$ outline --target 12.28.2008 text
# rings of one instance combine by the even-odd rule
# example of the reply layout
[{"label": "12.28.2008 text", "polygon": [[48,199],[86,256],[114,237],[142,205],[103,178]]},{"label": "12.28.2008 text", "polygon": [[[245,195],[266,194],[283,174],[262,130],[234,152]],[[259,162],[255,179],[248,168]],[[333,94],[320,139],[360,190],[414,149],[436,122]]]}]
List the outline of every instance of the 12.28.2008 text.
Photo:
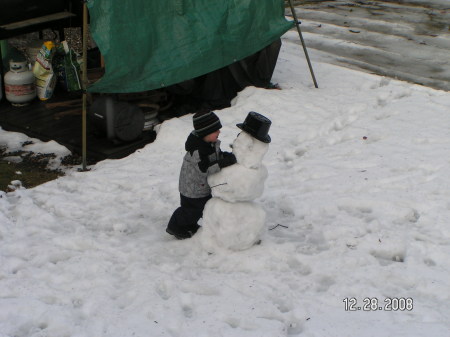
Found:
[{"label": "12.28.2008 text", "polygon": [[353,297],[351,298],[345,298],[343,299],[345,311],[409,311],[413,310],[414,303],[412,298],[392,298],[388,297],[381,301],[375,297],[368,297],[364,298],[361,305],[357,302],[359,301]]}]

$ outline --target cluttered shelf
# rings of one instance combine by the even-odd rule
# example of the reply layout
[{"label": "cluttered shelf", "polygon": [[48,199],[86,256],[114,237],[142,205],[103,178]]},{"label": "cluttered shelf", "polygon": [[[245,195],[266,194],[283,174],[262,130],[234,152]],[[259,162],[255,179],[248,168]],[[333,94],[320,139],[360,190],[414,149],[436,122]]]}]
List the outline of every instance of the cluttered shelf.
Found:
[{"label": "cluttered shelf", "polygon": [[[30,137],[37,138],[43,141],[53,140],[65,146],[70,150],[81,155],[82,149],[82,97],[81,90],[69,91],[57,84],[50,99],[42,100],[33,97],[22,103],[12,102],[3,98],[0,102],[0,127],[5,130],[23,133]],[[97,123],[88,122],[86,131],[87,135],[87,155],[89,162],[93,163],[104,159],[115,159],[122,158],[151,142],[157,137],[153,129],[159,122],[156,113],[152,113],[152,120],[147,122],[143,130],[132,139],[121,140],[108,138],[104,129]],[[88,69],[88,77],[90,82],[94,82],[102,76],[104,70],[100,68]],[[146,111],[151,108],[155,109],[158,105],[139,103],[150,106]],[[134,95],[135,99],[141,96]],[[14,96],[11,101],[15,101]]]}]

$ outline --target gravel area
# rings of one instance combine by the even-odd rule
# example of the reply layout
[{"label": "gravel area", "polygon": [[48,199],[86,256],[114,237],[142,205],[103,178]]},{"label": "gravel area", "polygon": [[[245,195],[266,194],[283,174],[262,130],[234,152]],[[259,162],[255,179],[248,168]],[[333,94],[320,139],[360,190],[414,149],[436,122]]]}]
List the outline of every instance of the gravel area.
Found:
[{"label": "gravel area", "polygon": [[[64,31],[65,38],[70,48],[80,55],[82,54],[82,29],[79,27],[75,27],[73,28],[65,28]],[[21,35],[13,38],[8,39],[8,43],[26,55],[26,50],[29,45],[34,41],[39,40],[39,35],[38,31],[33,33]],[[50,40],[56,42],[60,42],[59,36],[58,32],[48,29],[47,29],[42,32],[42,40],[46,41]],[[88,34],[88,49],[92,48],[96,46]]]}]

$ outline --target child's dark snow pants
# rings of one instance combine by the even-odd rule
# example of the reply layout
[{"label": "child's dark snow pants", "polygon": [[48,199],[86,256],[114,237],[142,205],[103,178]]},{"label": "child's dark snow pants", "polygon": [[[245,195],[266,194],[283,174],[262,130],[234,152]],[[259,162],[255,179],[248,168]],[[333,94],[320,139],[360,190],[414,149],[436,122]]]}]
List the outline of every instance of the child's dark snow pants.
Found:
[{"label": "child's dark snow pants", "polygon": [[202,216],[204,207],[207,202],[211,197],[211,195],[201,198],[191,198],[184,196],[180,193],[180,204],[181,206],[176,209],[170,219],[167,228],[167,232],[174,235],[178,238],[188,238],[195,234],[199,227],[197,223]]}]

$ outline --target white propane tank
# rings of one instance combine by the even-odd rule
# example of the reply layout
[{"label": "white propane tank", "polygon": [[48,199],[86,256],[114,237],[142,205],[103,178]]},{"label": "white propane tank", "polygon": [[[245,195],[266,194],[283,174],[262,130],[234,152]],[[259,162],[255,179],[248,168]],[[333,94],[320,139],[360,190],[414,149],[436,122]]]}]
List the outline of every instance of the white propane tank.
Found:
[{"label": "white propane tank", "polygon": [[10,71],[6,73],[4,78],[5,92],[6,99],[10,102],[15,106],[21,106],[26,105],[32,100],[36,97],[35,78],[33,72],[29,69],[26,61],[18,61],[10,60]]}]

